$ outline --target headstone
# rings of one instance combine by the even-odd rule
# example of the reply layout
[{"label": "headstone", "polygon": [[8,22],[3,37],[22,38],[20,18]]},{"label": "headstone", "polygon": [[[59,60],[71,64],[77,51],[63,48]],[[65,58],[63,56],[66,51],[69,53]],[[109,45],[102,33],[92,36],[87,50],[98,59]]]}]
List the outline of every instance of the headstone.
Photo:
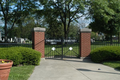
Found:
[{"label": "headstone", "polygon": [[13,39],[11,37],[10,41],[13,42]]},{"label": "headstone", "polygon": [[2,42],[5,42],[5,39],[3,37]]},{"label": "headstone", "polygon": [[10,39],[8,37],[8,42],[10,42]]},{"label": "headstone", "polygon": [[19,38],[18,41],[18,43],[25,43],[25,40],[23,38]]},{"label": "headstone", "polygon": [[14,42],[18,42],[18,38],[16,37],[14,37]]},{"label": "headstone", "polygon": [[25,39],[25,41],[29,39],[25,38],[24,41]]}]

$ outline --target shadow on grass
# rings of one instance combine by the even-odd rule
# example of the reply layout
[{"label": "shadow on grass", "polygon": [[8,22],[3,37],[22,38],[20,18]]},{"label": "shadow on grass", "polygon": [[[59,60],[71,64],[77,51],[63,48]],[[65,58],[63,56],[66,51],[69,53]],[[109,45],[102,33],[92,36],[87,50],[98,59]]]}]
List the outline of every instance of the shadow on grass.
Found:
[{"label": "shadow on grass", "polygon": [[120,71],[120,67],[116,67],[115,69],[116,71]]}]

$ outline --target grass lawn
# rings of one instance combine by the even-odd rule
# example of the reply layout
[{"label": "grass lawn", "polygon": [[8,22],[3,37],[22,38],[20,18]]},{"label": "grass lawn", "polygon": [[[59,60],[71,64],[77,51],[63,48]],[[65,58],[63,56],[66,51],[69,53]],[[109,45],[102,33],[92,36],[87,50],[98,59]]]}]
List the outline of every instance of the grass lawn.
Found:
[{"label": "grass lawn", "polygon": [[7,80],[28,80],[28,79],[32,73],[34,69],[35,66],[33,65],[26,65],[24,66],[12,67],[10,72],[9,79]]},{"label": "grass lawn", "polygon": [[103,64],[114,68],[120,70],[120,61],[105,61],[107,62],[103,62]]}]

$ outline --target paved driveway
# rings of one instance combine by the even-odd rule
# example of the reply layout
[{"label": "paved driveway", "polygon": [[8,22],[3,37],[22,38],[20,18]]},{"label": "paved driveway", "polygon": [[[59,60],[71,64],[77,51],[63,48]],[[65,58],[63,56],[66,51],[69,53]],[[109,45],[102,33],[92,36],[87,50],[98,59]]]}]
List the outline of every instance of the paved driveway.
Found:
[{"label": "paved driveway", "polygon": [[110,67],[100,64],[98,64],[94,63],[88,59],[83,59],[85,60],[79,59],[71,59],[57,60],[45,59],[47,60],[42,60],[39,66],[36,66],[34,71],[33,73],[28,80],[120,80],[120,71],[114,69]]}]

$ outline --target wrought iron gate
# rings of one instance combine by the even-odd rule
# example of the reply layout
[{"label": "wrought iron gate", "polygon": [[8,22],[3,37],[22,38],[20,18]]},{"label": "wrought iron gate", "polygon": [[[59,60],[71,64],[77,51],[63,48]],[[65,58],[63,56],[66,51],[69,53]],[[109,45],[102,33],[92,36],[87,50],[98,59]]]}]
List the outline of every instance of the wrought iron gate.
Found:
[{"label": "wrought iron gate", "polygon": [[70,58],[76,58],[80,56],[79,53],[79,39],[46,39],[45,42],[45,58],[53,58],[51,59],[55,58],[57,59]]}]

